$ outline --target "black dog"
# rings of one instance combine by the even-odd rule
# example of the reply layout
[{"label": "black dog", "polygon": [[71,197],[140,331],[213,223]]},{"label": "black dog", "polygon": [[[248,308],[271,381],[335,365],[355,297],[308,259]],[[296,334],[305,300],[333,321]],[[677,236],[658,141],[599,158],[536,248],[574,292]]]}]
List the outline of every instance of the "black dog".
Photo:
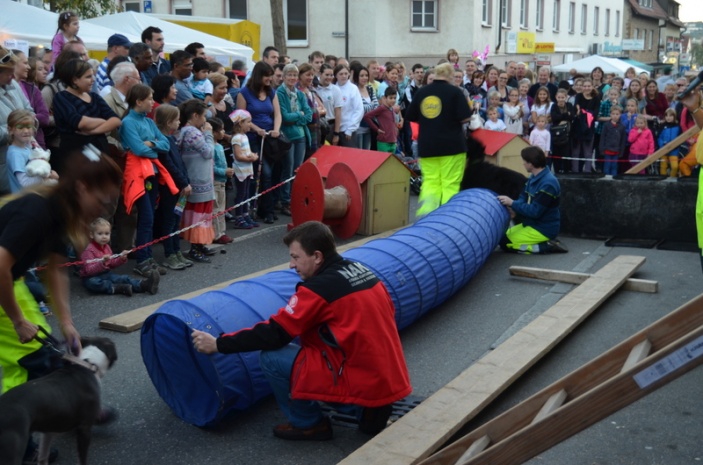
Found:
[{"label": "black dog", "polygon": [[95,367],[95,371],[83,366],[70,363],[46,376],[33,380],[9,390],[0,399],[0,456],[4,465],[20,465],[32,430],[45,433],[42,438],[39,451],[39,465],[48,463],[51,434],[76,430],[79,461],[81,465],[87,464],[87,454],[91,437],[91,429],[99,414],[101,406],[100,380],[117,359],[116,347],[110,339],[97,337],[91,338],[86,337],[81,340],[83,348],[79,357]]},{"label": "black dog", "polygon": [[485,146],[471,135],[470,131],[466,136],[467,148],[467,162],[463,178],[460,186],[461,190],[472,188],[483,188],[491,190],[500,195],[505,195],[513,199],[517,199],[523,191],[527,180],[525,176],[510,169],[503,167],[499,167],[485,161]]}]

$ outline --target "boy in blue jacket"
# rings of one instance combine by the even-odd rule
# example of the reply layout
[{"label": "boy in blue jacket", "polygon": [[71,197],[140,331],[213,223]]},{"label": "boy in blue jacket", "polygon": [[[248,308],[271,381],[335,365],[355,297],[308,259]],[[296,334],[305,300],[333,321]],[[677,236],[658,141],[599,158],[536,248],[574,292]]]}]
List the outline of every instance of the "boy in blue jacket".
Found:
[{"label": "boy in blue jacket", "polygon": [[[662,147],[673,140],[681,134],[681,129],[678,123],[675,109],[670,108],[665,111],[665,121],[658,137],[657,144],[658,149]],[[678,171],[679,149],[677,146],[675,149],[660,158],[660,174],[666,177],[668,168],[670,177],[677,177]]]}]

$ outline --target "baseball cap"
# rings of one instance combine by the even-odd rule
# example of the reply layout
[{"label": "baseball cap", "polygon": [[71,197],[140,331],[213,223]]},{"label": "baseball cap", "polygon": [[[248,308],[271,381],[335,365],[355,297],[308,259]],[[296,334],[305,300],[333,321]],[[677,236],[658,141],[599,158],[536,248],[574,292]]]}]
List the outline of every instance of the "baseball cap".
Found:
[{"label": "baseball cap", "polygon": [[127,37],[121,34],[114,34],[108,38],[108,47],[119,46],[127,47],[128,48],[132,46],[132,44]]}]

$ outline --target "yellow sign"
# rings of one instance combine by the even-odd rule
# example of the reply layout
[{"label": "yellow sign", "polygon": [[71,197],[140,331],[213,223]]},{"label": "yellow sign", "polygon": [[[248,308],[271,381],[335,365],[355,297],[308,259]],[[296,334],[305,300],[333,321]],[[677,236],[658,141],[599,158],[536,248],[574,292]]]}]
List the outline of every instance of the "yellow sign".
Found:
[{"label": "yellow sign", "polygon": [[535,33],[527,32],[518,32],[517,37],[517,53],[522,54],[531,54],[535,53]]},{"label": "yellow sign", "polygon": [[537,54],[551,54],[555,52],[555,43],[551,42],[542,42],[540,43],[535,43],[535,48],[534,53]]}]

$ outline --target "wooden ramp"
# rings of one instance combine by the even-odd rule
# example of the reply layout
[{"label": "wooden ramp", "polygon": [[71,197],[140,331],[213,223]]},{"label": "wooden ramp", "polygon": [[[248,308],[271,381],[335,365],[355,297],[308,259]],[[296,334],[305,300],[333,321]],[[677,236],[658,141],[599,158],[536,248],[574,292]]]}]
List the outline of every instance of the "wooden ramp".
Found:
[{"label": "wooden ramp", "polygon": [[703,294],[679,308],[555,383],[470,433],[421,463],[425,465],[463,465],[494,464],[507,465],[520,464],[652,392],[703,363]]},{"label": "wooden ramp", "polygon": [[636,174],[643,170],[662,157],[675,149],[687,140],[700,132],[700,128],[693,126],[670,142],[653,153],[637,164],[626,171],[625,174]]},{"label": "wooden ramp", "polygon": [[[580,285],[567,294],[557,303],[462,373],[411,411],[340,462],[346,465],[392,464],[397,465],[419,463],[443,445],[454,434],[567,335],[622,285],[645,261],[645,257],[620,255],[591,276]],[[504,465],[499,460],[492,463]]]},{"label": "wooden ramp", "polygon": [[[510,266],[509,273],[513,276],[522,277],[573,284],[581,284],[592,275],[586,273],[575,272],[520,266]],[[648,293],[654,293],[658,292],[658,282],[655,281],[630,278],[625,281],[622,287],[625,290]]]}]

